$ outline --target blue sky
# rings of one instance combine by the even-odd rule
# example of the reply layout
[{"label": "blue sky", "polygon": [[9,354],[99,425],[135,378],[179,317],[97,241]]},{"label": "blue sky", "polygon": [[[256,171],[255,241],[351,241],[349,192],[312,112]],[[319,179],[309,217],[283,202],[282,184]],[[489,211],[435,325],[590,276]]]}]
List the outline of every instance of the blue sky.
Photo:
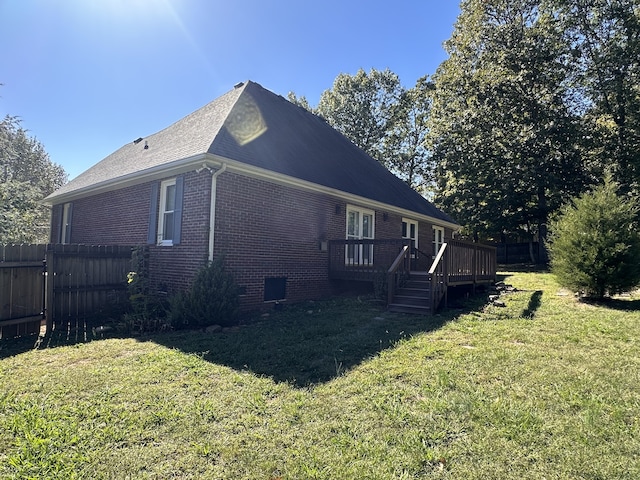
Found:
[{"label": "blue sky", "polygon": [[398,74],[404,87],[411,87],[420,76],[433,73],[446,56],[441,44],[450,37],[459,11],[458,0],[325,0],[321,1],[287,0],[0,0],[0,102],[0,114],[21,116],[24,127],[43,144],[53,161],[64,166],[71,179],[126,143],[161,130],[229,90],[238,82],[250,79],[283,96],[290,91],[306,96],[314,107],[323,91],[330,88],[339,73],[353,74],[359,69],[389,69]]}]

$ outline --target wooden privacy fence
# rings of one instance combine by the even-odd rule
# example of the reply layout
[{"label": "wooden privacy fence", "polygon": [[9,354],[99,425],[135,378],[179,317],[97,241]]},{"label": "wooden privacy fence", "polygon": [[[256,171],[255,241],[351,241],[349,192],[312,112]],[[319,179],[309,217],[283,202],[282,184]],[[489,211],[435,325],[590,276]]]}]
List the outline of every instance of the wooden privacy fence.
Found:
[{"label": "wooden privacy fence", "polygon": [[46,245],[34,245],[0,246],[0,338],[19,336],[38,332],[45,319],[47,333],[61,329],[78,336],[86,333],[86,318],[100,311],[126,305],[127,299],[127,274],[131,269],[132,246],[103,246],[50,244]]},{"label": "wooden privacy fence", "polygon": [[39,332],[44,316],[45,294],[46,245],[30,245],[6,246],[0,245],[0,338],[23,336]]}]

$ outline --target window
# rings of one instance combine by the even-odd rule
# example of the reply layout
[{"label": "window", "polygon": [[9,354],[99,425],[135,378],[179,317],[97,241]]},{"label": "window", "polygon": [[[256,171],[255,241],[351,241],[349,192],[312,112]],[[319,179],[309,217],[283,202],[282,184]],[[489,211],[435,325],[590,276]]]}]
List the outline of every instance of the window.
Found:
[{"label": "window", "polygon": [[410,219],[402,218],[402,238],[411,240],[413,248],[416,249],[418,248],[418,222]]},{"label": "window", "polygon": [[176,202],[176,179],[162,181],[160,188],[160,205],[158,221],[158,239],[157,243],[160,245],[172,245],[175,237],[174,221]]},{"label": "window", "polygon": [[72,208],[72,203],[66,203],[63,205],[61,226],[59,239],[60,243],[65,244],[70,243],[71,239]]},{"label": "window", "polygon": [[[347,206],[347,240],[374,240],[374,224],[375,214],[373,211],[361,209],[351,206]],[[346,246],[346,252],[345,261],[349,264],[373,264],[373,243],[359,242],[356,244],[350,244]]]},{"label": "window", "polygon": [[150,189],[149,218],[147,237],[147,243],[168,246],[181,244],[183,195],[184,191],[184,176],[181,175],[173,179],[165,180],[161,182],[153,182]]},{"label": "window", "polygon": [[440,249],[444,242],[444,228],[436,226],[433,226],[433,256],[435,257],[438,253]]}]

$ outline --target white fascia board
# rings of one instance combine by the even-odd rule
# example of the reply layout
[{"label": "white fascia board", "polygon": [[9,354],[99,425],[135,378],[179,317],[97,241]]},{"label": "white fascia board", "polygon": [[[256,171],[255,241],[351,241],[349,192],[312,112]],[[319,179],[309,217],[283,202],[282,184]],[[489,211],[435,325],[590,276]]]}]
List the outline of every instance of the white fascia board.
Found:
[{"label": "white fascia board", "polygon": [[375,210],[380,210],[392,212],[403,216],[412,218],[416,220],[420,220],[457,231],[462,228],[460,225],[391,205],[329,187],[324,186],[311,182],[282,174],[231,159],[214,155],[208,154],[209,159],[215,168],[219,168],[223,163],[227,164],[227,171],[253,177],[296,188],[334,196],[344,200],[348,203],[357,204],[363,207]]},{"label": "white fascia board", "polygon": [[206,163],[210,155],[203,154],[199,154],[194,156],[182,159],[145,170],[136,172],[95,184],[66,193],[49,197],[41,202],[42,204],[49,205],[64,203],[68,202],[91,195],[100,194],[151,181],[169,177],[194,170]]},{"label": "white fascia board", "polygon": [[217,169],[226,163],[228,171],[304,190],[330,195],[341,199],[348,203],[356,204],[376,210],[384,210],[415,219],[420,220],[457,231],[461,229],[460,225],[391,205],[380,202],[336,189],[250,165],[236,160],[212,154],[204,153],[165,164],[141,171],[52,197],[41,203],[48,205],[64,203],[80,198],[116,190],[130,186],[164,178],[198,169],[204,166]]}]

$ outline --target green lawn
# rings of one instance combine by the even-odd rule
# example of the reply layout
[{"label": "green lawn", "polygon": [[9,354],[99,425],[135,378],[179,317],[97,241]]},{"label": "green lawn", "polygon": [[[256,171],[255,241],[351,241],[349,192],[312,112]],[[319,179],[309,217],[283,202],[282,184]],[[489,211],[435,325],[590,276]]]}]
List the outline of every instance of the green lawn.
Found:
[{"label": "green lawn", "polygon": [[506,308],[484,307],[482,301],[472,300],[431,319],[387,313],[368,298],[339,299],[291,307],[235,331],[213,334],[182,332],[137,339],[108,339],[20,352],[21,342],[0,342],[0,478],[69,478],[356,479],[636,479],[640,478],[640,296],[623,298],[602,306],[577,303],[572,295],[561,294],[551,275],[541,273],[507,273],[506,281],[521,290],[505,296]]}]

